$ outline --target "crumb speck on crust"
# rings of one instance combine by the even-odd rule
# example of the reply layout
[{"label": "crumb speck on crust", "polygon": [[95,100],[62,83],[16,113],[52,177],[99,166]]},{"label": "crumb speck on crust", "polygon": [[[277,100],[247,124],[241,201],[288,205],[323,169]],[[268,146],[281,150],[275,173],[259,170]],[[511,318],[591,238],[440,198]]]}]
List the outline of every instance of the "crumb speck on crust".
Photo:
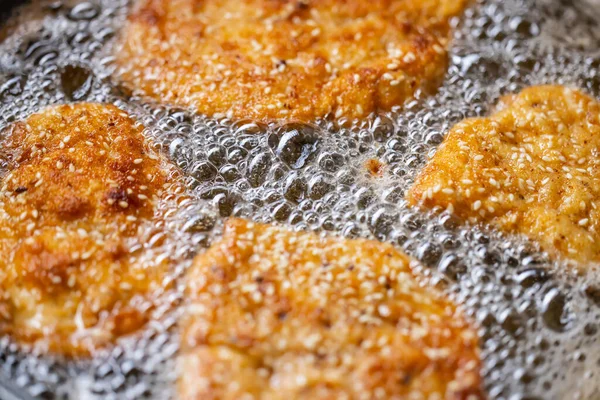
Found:
[{"label": "crumb speck on crust", "polygon": [[370,159],[369,159],[364,163],[365,167],[370,175],[374,177],[382,177],[384,174],[386,165],[381,161],[378,159],[372,158]]},{"label": "crumb speck on crust", "polygon": [[360,118],[379,110],[388,110],[412,98],[417,91],[432,92],[439,86],[446,72],[448,43],[450,38],[450,19],[461,14],[468,0],[283,0],[139,0],[122,35],[121,46],[117,53],[120,79],[127,87],[141,94],[167,102],[196,108],[198,112],[211,116],[221,115],[265,121],[278,120],[310,121],[327,115],[337,118]]},{"label": "crumb speck on crust", "polygon": [[445,141],[418,177],[408,196],[410,204],[433,208],[448,209],[457,216],[467,221],[488,223],[506,232],[520,233],[538,241],[546,251],[583,263],[600,261],[600,115],[600,103],[581,91],[559,86],[541,86],[525,89],[519,94],[502,98],[500,110],[489,117],[470,119],[460,123],[451,130]]},{"label": "crumb speck on crust", "polygon": [[223,238],[205,253],[197,257],[187,277],[187,295],[190,303],[183,321],[179,390],[183,400],[216,399],[333,399],[416,398],[473,399],[483,398],[479,373],[480,365],[477,334],[451,302],[433,289],[420,285],[411,271],[408,258],[390,245],[372,241],[323,238],[307,233],[295,233],[276,226],[262,225],[235,219],[227,222]]}]

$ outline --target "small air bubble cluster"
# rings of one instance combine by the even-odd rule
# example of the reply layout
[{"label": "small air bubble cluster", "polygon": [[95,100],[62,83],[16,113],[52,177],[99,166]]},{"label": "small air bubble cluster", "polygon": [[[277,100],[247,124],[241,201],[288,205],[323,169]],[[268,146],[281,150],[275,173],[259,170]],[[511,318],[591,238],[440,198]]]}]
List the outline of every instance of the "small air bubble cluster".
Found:
[{"label": "small air bubble cluster", "polygon": [[[79,101],[111,102],[129,113],[147,127],[146,134],[184,172],[191,199],[171,217],[181,243],[175,250],[183,261],[174,274],[179,277],[195,253],[208,246],[226,217],[237,216],[261,222],[277,222],[297,229],[388,241],[424,263],[423,273],[461,303],[471,319],[479,325],[486,388],[491,399],[595,399],[600,397],[600,277],[595,269],[577,275],[539,251],[535,244],[485,228],[459,226],[448,214],[427,215],[408,207],[404,197],[414,178],[441,142],[449,128],[462,119],[489,113],[501,95],[516,92],[529,85],[552,83],[579,87],[595,96],[600,96],[600,16],[593,11],[600,8],[597,0],[511,0],[474,3],[456,28],[447,80],[436,95],[415,100],[401,110],[354,123],[317,121],[313,124],[259,124],[251,121],[215,120],[184,110],[133,96],[112,79],[114,40],[125,21],[130,5],[127,0],[46,0],[14,9],[0,43],[0,129],[51,104]],[[91,359],[74,362],[30,353],[3,337],[0,341],[1,374],[39,398],[104,399],[168,398],[174,396],[175,360],[178,350],[176,327],[179,311],[170,309],[139,336],[124,340],[120,345]],[[168,303],[177,305],[184,299],[179,290]]]}]

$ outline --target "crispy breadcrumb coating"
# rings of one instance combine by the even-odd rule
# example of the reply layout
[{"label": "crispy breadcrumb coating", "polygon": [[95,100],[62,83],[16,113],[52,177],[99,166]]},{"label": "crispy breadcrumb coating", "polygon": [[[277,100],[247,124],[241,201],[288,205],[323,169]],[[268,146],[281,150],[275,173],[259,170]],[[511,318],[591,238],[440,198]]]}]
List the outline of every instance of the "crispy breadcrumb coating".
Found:
[{"label": "crispy breadcrumb coating", "polygon": [[469,119],[454,127],[434,156],[418,177],[408,196],[409,203],[429,208],[448,209],[459,217],[474,223],[479,222],[488,223],[506,232],[523,234],[539,242],[546,251],[583,264],[600,260],[600,105],[597,100],[577,90],[558,86],[541,86],[525,89],[519,95],[503,97],[501,110],[486,118]]},{"label": "crispy breadcrumb coating", "polygon": [[417,91],[432,92],[439,86],[446,72],[448,42],[451,35],[450,19],[461,14],[467,5],[467,0],[151,0],[140,0],[124,30],[117,58],[122,82],[136,92],[165,102],[194,107],[202,114],[266,121],[277,120],[295,120],[308,121],[328,115],[337,118],[361,118],[379,110],[388,110],[413,98]]},{"label": "crispy breadcrumb coating", "polygon": [[0,331],[12,335],[18,342],[34,344],[44,350],[68,356],[86,355],[141,327],[148,319],[153,308],[152,293],[163,291],[170,258],[157,253],[165,235],[159,204],[172,200],[182,188],[178,183],[178,172],[153,151],[144,140],[141,127],[115,106],[95,104],[79,104],[52,107],[13,125],[0,135]]},{"label": "crispy breadcrumb coating", "polygon": [[482,399],[479,372],[480,364],[476,333],[450,301],[432,289],[419,285],[411,271],[409,258],[389,245],[372,241],[323,238],[307,233],[296,233],[274,226],[255,224],[235,219],[226,224],[224,238],[196,258],[187,278],[187,293],[190,303],[183,325],[179,391],[183,400],[216,399],[363,399],[388,398]]}]

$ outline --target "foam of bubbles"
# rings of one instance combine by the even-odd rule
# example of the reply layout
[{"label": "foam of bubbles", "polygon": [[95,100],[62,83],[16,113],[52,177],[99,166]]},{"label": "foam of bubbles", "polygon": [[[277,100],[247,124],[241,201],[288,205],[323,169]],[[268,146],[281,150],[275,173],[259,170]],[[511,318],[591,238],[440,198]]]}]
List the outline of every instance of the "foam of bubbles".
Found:
[{"label": "foam of bubbles", "polygon": [[[403,109],[364,122],[335,125],[331,123],[262,125],[245,121],[213,120],[130,96],[111,81],[112,39],[124,22],[128,7],[127,0],[83,2],[52,0],[19,9],[11,19],[18,28],[0,46],[0,127],[24,118],[47,105],[72,101],[109,101],[135,115],[147,128],[147,134],[185,173],[194,200],[174,216],[186,258],[212,241],[208,231],[218,232],[223,219],[233,215],[264,222],[279,222],[300,229],[390,241],[427,265],[422,272],[462,304],[470,317],[479,324],[486,386],[492,399],[594,399],[600,397],[600,324],[600,278],[595,270],[576,277],[538,251],[536,245],[486,229],[457,226],[448,215],[425,215],[407,207],[403,194],[451,126],[466,117],[483,115],[492,109],[499,96],[533,84],[554,83],[577,86],[600,97],[600,25],[591,5],[598,0],[521,0],[489,1],[469,9],[456,32],[447,82],[436,96],[411,102]],[[28,355],[4,337],[0,343],[1,372],[33,394],[49,398],[167,398],[172,394],[173,362],[177,351],[176,322],[179,311],[174,311],[149,327],[143,334],[90,361],[69,362]],[[370,175],[364,162],[374,159],[383,163],[383,177]],[[175,274],[179,277],[187,265],[184,261]],[[173,303],[180,302],[180,293],[174,293]]]}]

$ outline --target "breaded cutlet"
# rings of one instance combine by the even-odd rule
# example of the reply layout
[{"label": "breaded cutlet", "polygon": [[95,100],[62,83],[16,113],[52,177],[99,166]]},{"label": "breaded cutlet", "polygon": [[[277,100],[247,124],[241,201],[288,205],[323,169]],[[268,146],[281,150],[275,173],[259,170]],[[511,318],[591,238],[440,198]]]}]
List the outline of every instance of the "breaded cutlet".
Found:
[{"label": "breaded cutlet", "polygon": [[179,183],[179,173],[151,148],[142,135],[143,128],[115,106],[96,104],[75,104],[48,108],[6,129],[0,136],[0,332],[11,335],[18,343],[32,344],[44,351],[69,356],[84,356],[143,326],[153,310],[153,296],[165,290],[170,260],[160,249],[167,235],[159,205],[174,202],[182,187]]},{"label": "breaded cutlet", "polygon": [[581,265],[600,260],[600,102],[578,90],[559,86],[540,86],[528,88],[516,95],[504,97],[500,104],[500,110],[488,117],[469,119],[456,125],[418,177],[408,194],[408,201],[413,205],[428,208],[448,209],[457,216],[472,223],[487,223],[505,232],[522,234],[540,243],[542,248],[552,254],[576,261]]},{"label": "breaded cutlet", "polygon": [[432,288],[419,284],[409,265],[410,259],[390,245],[368,240],[350,240],[289,231],[283,228],[234,219],[227,221],[222,239],[196,258],[187,276],[187,296],[190,303],[182,322],[179,393],[182,400],[233,399],[473,399],[482,398],[477,334],[452,302]]},{"label": "breaded cutlet", "polygon": [[373,112],[389,110],[414,98],[417,91],[431,93],[437,89],[446,72],[451,18],[460,15],[467,5],[466,0],[145,0],[139,0],[136,5],[122,34],[116,58],[121,83],[136,93],[152,97],[160,101],[195,108],[200,113],[211,116],[264,121],[287,120],[310,121],[320,117],[345,118],[362,118]]}]

